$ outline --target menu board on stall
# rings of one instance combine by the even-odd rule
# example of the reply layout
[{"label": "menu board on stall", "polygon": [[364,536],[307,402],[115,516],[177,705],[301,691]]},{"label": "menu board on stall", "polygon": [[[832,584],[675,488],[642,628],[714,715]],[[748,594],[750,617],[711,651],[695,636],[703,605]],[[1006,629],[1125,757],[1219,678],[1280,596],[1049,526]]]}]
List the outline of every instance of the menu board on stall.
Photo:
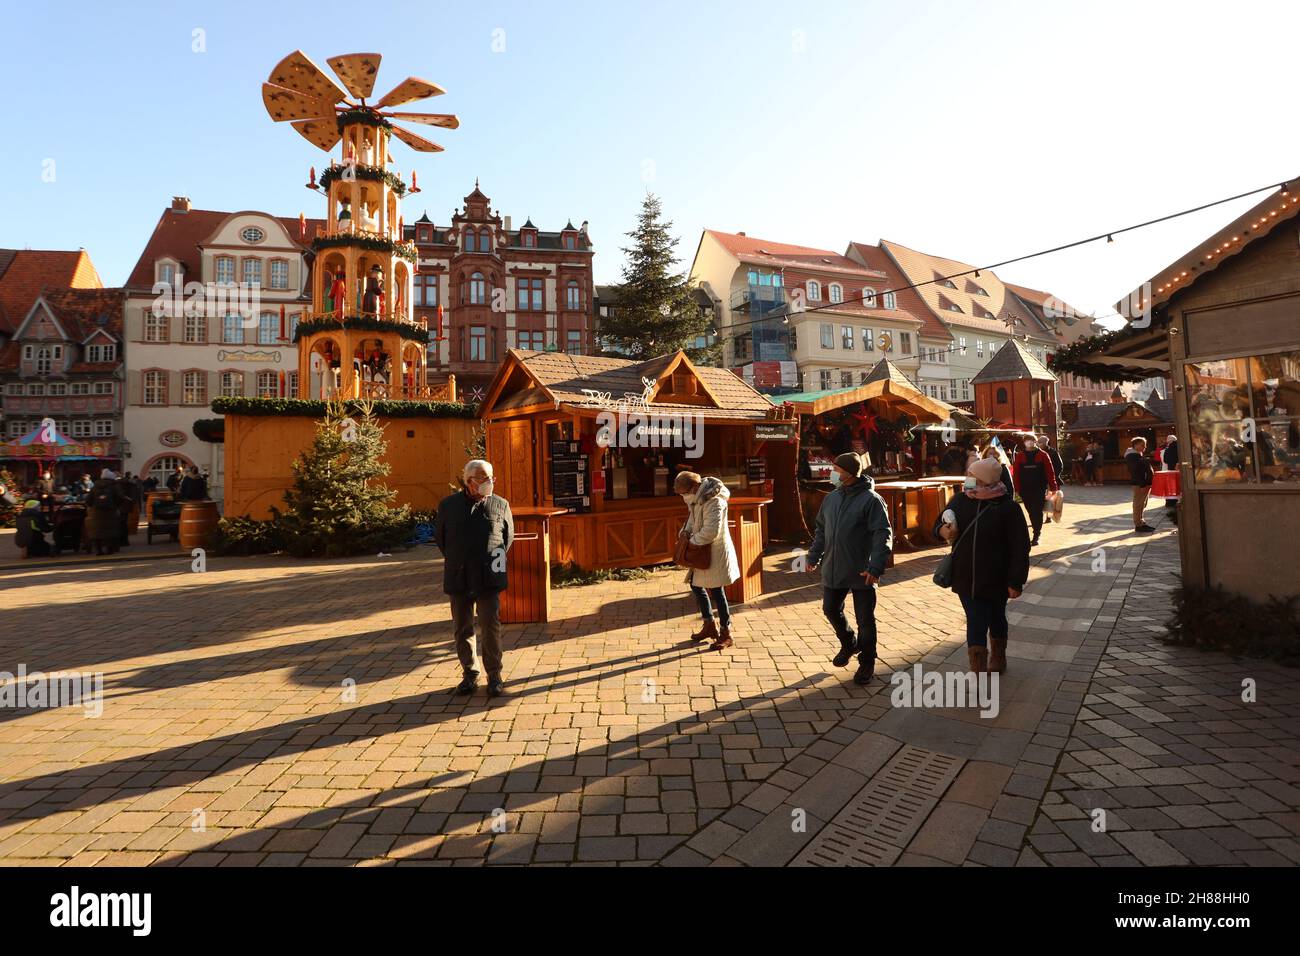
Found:
[{"label": "menu board on stall", "polygon": [[579,442],[553,441],[551,445],[551,483],[553,500],[556,508],[565,508],[568,513],[588,513],[591,505],[587,456],[581,452]]},{"label": "menu board on stall", "polygon": [[759,457],[751,457],[746,459],[746,467],[748,480],[750,484],[761,482],[766,480],[766,459]]}]

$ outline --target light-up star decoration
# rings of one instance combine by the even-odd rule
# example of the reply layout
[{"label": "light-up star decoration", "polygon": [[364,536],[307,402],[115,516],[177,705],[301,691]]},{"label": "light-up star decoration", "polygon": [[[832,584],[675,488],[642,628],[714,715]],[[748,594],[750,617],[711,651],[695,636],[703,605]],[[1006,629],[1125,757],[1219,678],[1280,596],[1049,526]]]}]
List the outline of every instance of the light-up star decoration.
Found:
[{"label": "light-up star decoration", "polygon": [[865,407],[849,414],[852,421],[850,428],[850,435],[859,435],[864,442],[869,442],[871,434],[879,434],[877,423],[878,416]]}]

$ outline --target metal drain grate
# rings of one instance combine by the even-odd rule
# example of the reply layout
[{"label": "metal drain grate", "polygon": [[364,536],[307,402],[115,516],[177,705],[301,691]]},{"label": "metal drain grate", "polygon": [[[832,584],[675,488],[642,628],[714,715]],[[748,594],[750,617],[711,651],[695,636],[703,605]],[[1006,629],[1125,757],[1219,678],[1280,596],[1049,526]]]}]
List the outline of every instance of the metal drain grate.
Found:
[{"label": "metal drain grate", "polygon": [[904,747],[883,769],[880,774],[863,788],[793,861],[796,866],[887,866],[894,862],[919,829],[964,764],[964,759],[913,747]]}]

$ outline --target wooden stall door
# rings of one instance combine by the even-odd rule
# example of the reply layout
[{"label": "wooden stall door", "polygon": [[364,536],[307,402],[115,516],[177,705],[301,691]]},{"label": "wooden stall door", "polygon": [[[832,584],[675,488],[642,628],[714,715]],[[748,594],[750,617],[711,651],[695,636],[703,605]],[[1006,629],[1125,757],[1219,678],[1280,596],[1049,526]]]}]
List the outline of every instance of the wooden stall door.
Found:
[{"label": "wooden stall door", "polygon": [[762,594],[762,529],[760,521],[747,519],[741,512],[729,518],[728,527],[736,553],[741,576],[724,590],[730,604],[738,604],[754,599]]},{"label": "wooden stall door", "polygon": [[516,518],[514,540],[507,554],[508,589],[501,595],[500,615],[503,623],[548,622],[550,610],[550,564],[548,527],[545,518]]},{"label": "wooden stall door", "polygon": [[537,504],[534,491],[533,425],[527,420],[503,422],[499,435],[501,443],[500,455],[504,460],[493,462],[498,487],[496,492],[518,507],[530,507]]}]

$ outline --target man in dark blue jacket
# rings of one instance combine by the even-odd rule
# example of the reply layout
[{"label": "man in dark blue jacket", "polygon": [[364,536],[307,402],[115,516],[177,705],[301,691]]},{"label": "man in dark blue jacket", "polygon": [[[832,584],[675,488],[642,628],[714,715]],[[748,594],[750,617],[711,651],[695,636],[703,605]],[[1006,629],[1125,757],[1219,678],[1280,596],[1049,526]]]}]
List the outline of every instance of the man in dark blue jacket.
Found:
[{"label": "man in dark blue jacket", "polygon": [[435,527],[435,541],[444,558],[444,591],[450,598],[456,648],[464,676],[454,693],[463,697],[474,693],[479,673],[475,667],[474,622],[476,608],[489,696],[503,696],[500,606],[500,593],[507,588],[506,555],[513,540],[513,517],[507,500],[494,495],[493,467],[487,461],[473,460],[463,470],[463,490],[445,498],[438,506]]},{"label": "man in dark blue jacket", "polygon": [[[823,587],[823,611],[840,641],[841,649],[833,660],[835,666],[844,667],[857,650],[859,667],[853,679],[856,684],[867,685],[873,677],[876,654],[876,589],[892,550],[892,531],[885,502],[874,490],[874,480],[866,472],[866,462],[858,454],[846,453],[835,458],[832,481],[839,486],[825,498],[818,514],[814,539],[807,555],[809,571],[820,569]],[[853,596],[857,635],[849,626],[844,613],[844,604],[850,592]]]}]

